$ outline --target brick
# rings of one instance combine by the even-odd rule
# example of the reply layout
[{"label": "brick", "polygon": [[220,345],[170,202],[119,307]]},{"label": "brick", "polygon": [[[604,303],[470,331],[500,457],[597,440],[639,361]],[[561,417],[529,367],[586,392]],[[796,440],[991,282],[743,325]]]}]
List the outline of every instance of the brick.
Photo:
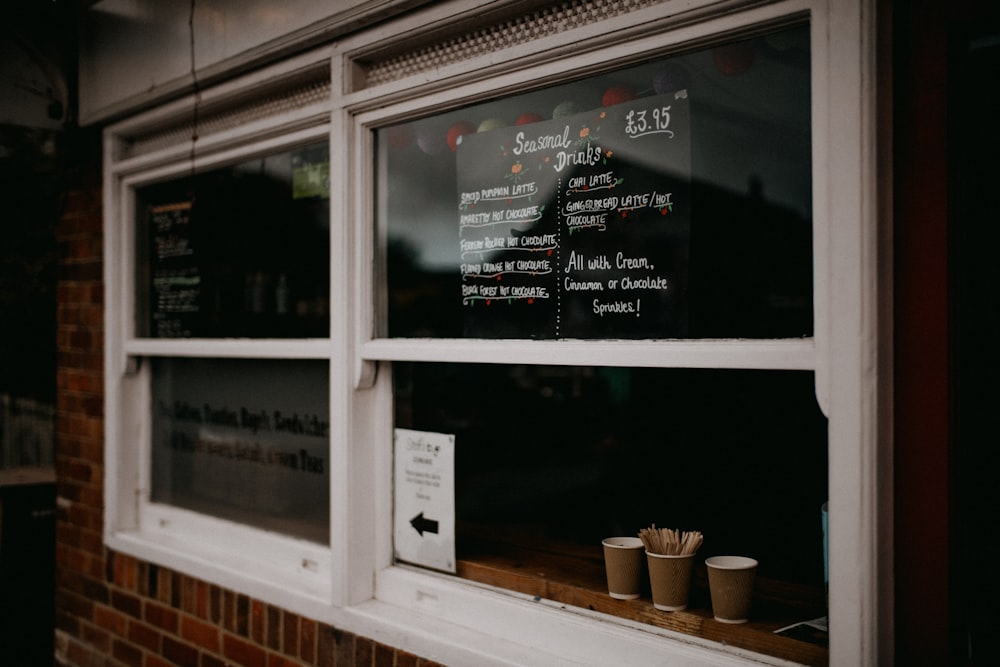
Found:
[{"label": "brick", "polygon": [[391,647],[376,643],[374,646],[374,652],[373,661],[374,667],[395,667],[394,663],[395,653]]},{"label": "brick", "polygon": [[200,660],[200,667],[232,667],[224,660],[211,654],[203,653]]},{"label": "brick", "polygon": [[158,604],[147,600],[144,607],[144,618],[147,623],[165,632],[172,634],[177,634],[179,623],[179,617],[176,611],[161,604]]},{"label": "brick", "polygon": [[176,667],[166,660],[156,655],[147,653],[145,656],[145,662],[144,667]]},{"label": "brick", "polygon": [[223,654],[227,659],[232,660],[245,667],[267,667],[266,653],[264,649],[236,636],[226,634],[223,638]]},{"label": "brick", "polygon": [[354,635],[346,632],[334,629],[334,636],[335,641],[334,650],[334,664],[339,666],[342,665],[350,665],[352,666],[356,664],[355,655]]},{"label": "brick", "polygon": [[418,658],[417,665],[419,667],[446,667],[434,661],[421,658]]},{"label": "brick", "polygon": [[337,662],[336,657],[337,636],[338,632],[331,626],[324,624],[320,624],[318,628],[317,637],[317,664],[322,665],[330,665],[347,664]]},{"label": "brick", "polygon": [[136,559],[121,553],[115,553],[112,574],[112,583],[126,589],[133,591],[137,590],[137,580],[138,564]]},{"label": "brick", "polygon": [[73,326],[87,328],[99,328],[103,326],[104,311],[103,307],[97,304],[61,304],[57,306],[57,321],[60,325],[67,326]]},{"label": "brick", "polygon": [[362,665],[369,667],[374,664],[374,642],[368,638],[357,636],[354,639],[354,664],[358,666]]},{"label": "brick", "polygon": [[160,568],[158,574],[158,593],[157,600],[165,604],[170,604],[172,599],[173,590],[174,572]]},{"label": "brick", "polygon": [[136,645],[149,651],[156,653],[160,652],[162,634],[152,626],[136,621],[129,622],[128,633],[128,639]]},{"label": "brick", "polygon": [[95,606],[94,602],[78,594],[63,589],[57,590],[55,596],[56,608],[66,613],[82,618],[87,619],[91,618]]},{"label": "brick", "polygon": [[281,610],[269,604],[266,609],[266,647],[279,652],[282,648],[281,641],[282,639]]},{"label": "brick", "polygon": [[228,590],[224,590],[220,592],[220,618],[222,626],[227,630],[231,632],[235,632],[236,623],[235,604],[236,594]]},{"label": "brick", "polygon": [[[56,399],[56,410],[61,413],[100,416],[103,411],[103,397],[93,394],[82,394],[65,391],[59,393]],[[62,457],[59,456],[64,452],[57,452],[57,459]]]},{"label": "brick", "polygon": [[102,529],[102,524],[103,514],[100,509],[78,503],[69,503],[68,507],[62,508],[65,512],[65,516],[60,518],[64,521],[62,522],[95,532],[100,532]]},{"label": "brick", "polygon": [[57,435],[74,436],[80,438],[99,438],[103,432],[103,419],[75,413],[57,412],[55,420],[55,431]]},{"label": "brick", "polygon": [[120,662],[129,667],[142,667],[143,658],[141,650],[121,640],[114,640],[112,646],[112,656]]},{"label": "brick", "polygon": [[298,655],[304,662],[311,663],[315,661],[316,647],[317,623],[311,619],[301,618],[300,623],[300,634],[298,651]]},{"label": "brick", "polygon": [[56,609],[54,624],[57,631],[61,631],[74,636],[79,634],[80,624],[79,618],[60,609]]},{"label": "brick", "polygon": [[63,259],[58,262],[57,266],[56,279],[61,282],[74,281],[100,281],[103,276],[103,267],[100,261],[91,261],[76,259]]},{"label": "brick", "polygon": [[249,638],[249,598],[245,595],[241,594],[237,594],[235,598],[235,615],[234,630],[236,634],[244,638]]},{"label": "brick", "polygon": [[112,636],[107,630],[88,623],[81,623],[80,627],[80,631],[77,636],[82,641],[93,646],[97,650],[103,653],[110,653],[111,648]]},{"label": "brick", "polygon": [[149,564],[145,567],[144,580],[144,594],[149,597],[155,599],[158,597],[159,579],[159,567],[153,564]]},{"label": "brick", "polygon": [[[302,667],[302,663],[277,653],[267,653],[267,667]],[[332,663],[319,663],[325,665],[329,664],[332,667]]]},{"label": "brick", "polygon": [[179,627],[181,637],[198,647],[218,653],[220,645],[220,631],[218,627],[206,622],[191,616],[181,615]]},{"label": "brick", "polygon": [[209,605],[209,591],[212,586],[204,581],[199,580],[195,580],[194,585],[194,612],[197,617],[201,619],[209,619],[208,613]]},{"label": "brick", "polygon": [[297,655],[299,639],[299,616],[290,612],[285,611],[282,615],[283,619],[282,647],[284,653],[293,656]]},{"label": "brick", "polygon": [[99,627],[105,629],[114,634],[122,637],[126,636],[128,620],[126,616],[119,611],[100,605],[96,605],[94,609],[93,616],[94,623]]},{"label": "brick", "polygon": [[266,629],[265,612],[265,604],[258,600],[251,600],[250,605],[250,638],[253,642],[261,645],[265,644]]},{"label": "brick", "polygon": [[401,650],[397,650],[395,654],[395,667],[417,667],[418,657],[411,653]]},{"label": "brick", "polygon": [[180,603],[179,608],[183,611],[193,615],[197,615],[197,582],[192,578],[185,575],[180,575],[179,579],[180,589]]},{"label": "brick", "polygon": [[216,624],[221,625],[223,620],[223,604],[222,600],[223,596],[221,588],[213,585],[209,591],[208,600],[208,620]]},{"label": "brick", "polygon": [[63,348],[58,350],[57,357],[57,362],[60,367],[70,367],[84,371],[100,372],[103,368],[103,355],[100,350],[75,350]]},{"label": "brick", "polygon": [[93,471],[93,466],[88,462],[78,459],[56,456],[56,474],[61,478],[68,478],[82,482],[90,482],[94,480]]},{"label": "brick", "polygon": [[58,587],[79,595],[92,601],[106,604],[109,598],[109,593],[106,585],[101,581],[95,580],[78,571],[66,568],[59,568],[56,573]]},{"label": "brick", "polygon": [[82,460],[100,463],[103,459],[103,444],[98,440],[88,437],[71,434],[63,434],[60,439],[59,447],[60,453],[70,456],[74,456]]},{"label": "brick", "polygon": [[198,650],[192,646],[177,640],[169,636],[163,636],[163,642],[162,655],[167,660],[176,665],[183,665],[185,666],[198,664]]},{"label": "brick", "polygon": [[75,641],[71,641],[67,648],[67,656],[69,664],[78,665],[91,665],[91,661],[92,651],[87,647]]}]

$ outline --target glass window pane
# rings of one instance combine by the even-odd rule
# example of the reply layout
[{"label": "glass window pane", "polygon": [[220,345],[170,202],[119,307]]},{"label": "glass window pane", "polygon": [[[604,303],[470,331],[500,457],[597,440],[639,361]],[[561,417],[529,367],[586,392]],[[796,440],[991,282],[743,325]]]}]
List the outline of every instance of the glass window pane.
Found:
[{"label": "glass window pane", "polygon": [[325,142],[146,187],[137,190],[137,332],[143,337],[323,337],[328,335],[329,267],[329,151]]},{"label": "glass window pane", "polygon": [[811,131],[808,27],[803,25],[747,40],[665,58],[555,86],[475,105],[377,130],[377,217],[386,257],[387,305],[381,335],[500,338],[606,338],[795,337],[812,335]]},{"label": "glass window pane", "polygon": [[322,361],[191,359],[153,358],[152,362],[152,500],[326,544],[329,536],[329,445],[328,364]]},{"label": "glass window pane", "polygon": [[600,540],[611,535],[633,535],[651,525],[704,532],[702,555],[735,554],[758,558],[761,576],[811,587],[822,595],[823,565],[821,506],[827,499],[827,422],[816,404],[811,372],[531,366],[491,364],[394,363],[396,427],[455,435],[456,520],[458,561],[492,556],[532,539],[569,554],[590,548],[599,562]]}]

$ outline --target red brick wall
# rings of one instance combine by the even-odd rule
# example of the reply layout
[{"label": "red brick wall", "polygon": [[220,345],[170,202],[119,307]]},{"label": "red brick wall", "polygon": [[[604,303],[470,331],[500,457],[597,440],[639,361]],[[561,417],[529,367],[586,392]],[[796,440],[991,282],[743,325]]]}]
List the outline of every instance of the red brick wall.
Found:
[{"label": "red brick wall", "polygon": [[102,214],[98,135],[94,131],[78,149],[82,159],[69,171],[56,235],[60,253],[57,293],[57,388],[56,457],[58,492],[56,609],[56,664],[85,667],[120,665],[136,667],[244,665],[250,667],[330,666],[429,667],[435,664],[403,651],[388,647],[206,582],[106,549],[102,541],[104,461],[103,456],[103,335]]}]

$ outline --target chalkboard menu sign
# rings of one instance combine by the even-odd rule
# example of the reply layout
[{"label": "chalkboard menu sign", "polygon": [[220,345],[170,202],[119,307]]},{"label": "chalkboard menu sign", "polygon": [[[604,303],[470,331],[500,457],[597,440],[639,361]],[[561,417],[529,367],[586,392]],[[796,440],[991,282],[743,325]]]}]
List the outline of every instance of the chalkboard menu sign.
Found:
[{"label": "chalkboard menu sign", "polygon": [[191,231],[192,201],[182,201],[149,207],[149,220],[152,266],[152,286],[151,313],[155,337],[177,337],[190,336],[198,321],[202,277],[199,267]]},{"label": "chalkboard menu sign", "polygon": [[544,121],[463,135],[457,149],[457,216],[464,331],[469,338],[667,338],[686,334],[686,285],[690,224],[691,176],[688,92],[682,90]]},{"label": "chalkboard menu sign", "polygon": [[329,166],[327,143],[321,142],[149,185],[136,189],[136,327],[138,336],[159,338],[288,338],[328,336],[329,328]]}]

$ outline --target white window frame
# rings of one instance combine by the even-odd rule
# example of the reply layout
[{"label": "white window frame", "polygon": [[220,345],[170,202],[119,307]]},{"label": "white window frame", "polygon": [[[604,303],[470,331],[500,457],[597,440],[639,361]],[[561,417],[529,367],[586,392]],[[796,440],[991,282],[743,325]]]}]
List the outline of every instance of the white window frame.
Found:
[{"label": "white window frame", "polygon": [[311,143],[330,141],[329,99],[201,138],[193,149],[189,140],[140,156],[119,158],[122,138],[194,119],[195,105],[210,107],[249,87],[292,75],[303,68],[329,62],[329,49],[293,59],[272,69],[107,127],[104,142],[105,270],[105,415],[106,459],[104,540],[110,548],[267,599],[301,598],[302,604],[328,606],[332,598],[332,551],[329,544],[319,544],[151,501],[150,360],[155,357],[264,359],[314,359],[329,364],[332,349],[329,338],[283,339],[237,338],[215,339],[164,339],[139,336],[136,327],[135,191],[147,184],[174,179]]},{"label": "white window frame", "polygon": [[[889,500],[887,486],[874,483],[886,466],[879,448],[883,359],[878,358],[879,315],[878,230],[875,204],[874,3],[793,0],[771,3],[666,2],[605,24],[585,27],[506,52],[451,65],[371,89],[351,91],[349,79],[339,82],[347,93],[340,101],[342,120],[352,131],[341,165],[345,179],[354,183],[341,211],[353,238],[352,304],[353,345],[341,370],[356,382],[349,401],[352,414],[369,416],[370,421],[358,421],[353,434],[365,470],[374,470],[375,492],[355,486],[351,492],[357,506],[371,506],[356,541],[368,544],[375,525],[375,547],[347,564],[353,586],[345,602],[381,615],[414,613],[438,621],[435,631],[449,638],[461,629],[548,652],[527,662],[541,664],[561,656],[583,664],[656,661],[672,653],[699,664],[725,664],[748,656],[718,644],[622,622],[587,623],[585,611],[555,613],[543,602],[392,562],[392,399],[388,363],[395,361],[519,363],[808,370],[815,372],[817,400],[829,420],[829,474],[831,521],[831,664],[873,664],[891,653],[888,550],[877,538]],[[553,80],[647,51],[651,54],[737,35],[748,28],[781,23],[791,17],[810,19],[812,54],[814,301],[815,336],[806,340],[538,341],[375,338],[379,284],[373,283],[374,242],[372,129],[519,90],[525,81]],[[391,38],[385,31],[344,41],[342,73],[350,73],[352,58]],[[668,27],[674,11],[700,16],[697,22]],[[402,23],[398,37],[428,26]],[[662,636],[679,640],[665,645]]]},{"label": "white window frame", "polygon": [[[306,616],[446,664],[658,664],[666,660],[685,664],[722,665],[780,661],[720,644],[393,563],[392,534],[392,392],[388,365],[395,361],[481,361],[499,354],[512,363],[813,370],[818,400],[829,421],[831,665],[892,662],[891,542],[878,538],[891,532],[891,462],[879,443],[888,443],[888,362],[879,345],[887,339],[883,307],[889,284],[877,215],[875,0],[670,0],[594,24],[373,87],[353,89],[354,58],[381,45],[398,44],[512,0],[453,0],[433,4],[330,45],[108,127],[104,143],[105,277],[105,542],[110,548],[246,594]],[[517,92],[526,80],[565,77],[569,66],[599,68],[611,60],[725,39],[753,26],[781,23],[790,17],[809,17],[812,47],[814,338],[804,340],[566,341],[393,340],[374,338],[375,309],[372,129],[468,101]],[[331,149],[330,338],[307,340],[164,340],[136,338],[133,329],[133,188],[190,169],[191,144],[186,142],[139,157],[120,157],[120,138],[169,124],[192,112],[192,105],[245,97],[257,86],[324,61],[331,63],[331,99],[199,140],[194,159],[199,168],[298,143],[299,139],[328,136]],[[330,366],[330,545],[314,545],[186,511],[149,504],[149,356],[327,359]]]}]

